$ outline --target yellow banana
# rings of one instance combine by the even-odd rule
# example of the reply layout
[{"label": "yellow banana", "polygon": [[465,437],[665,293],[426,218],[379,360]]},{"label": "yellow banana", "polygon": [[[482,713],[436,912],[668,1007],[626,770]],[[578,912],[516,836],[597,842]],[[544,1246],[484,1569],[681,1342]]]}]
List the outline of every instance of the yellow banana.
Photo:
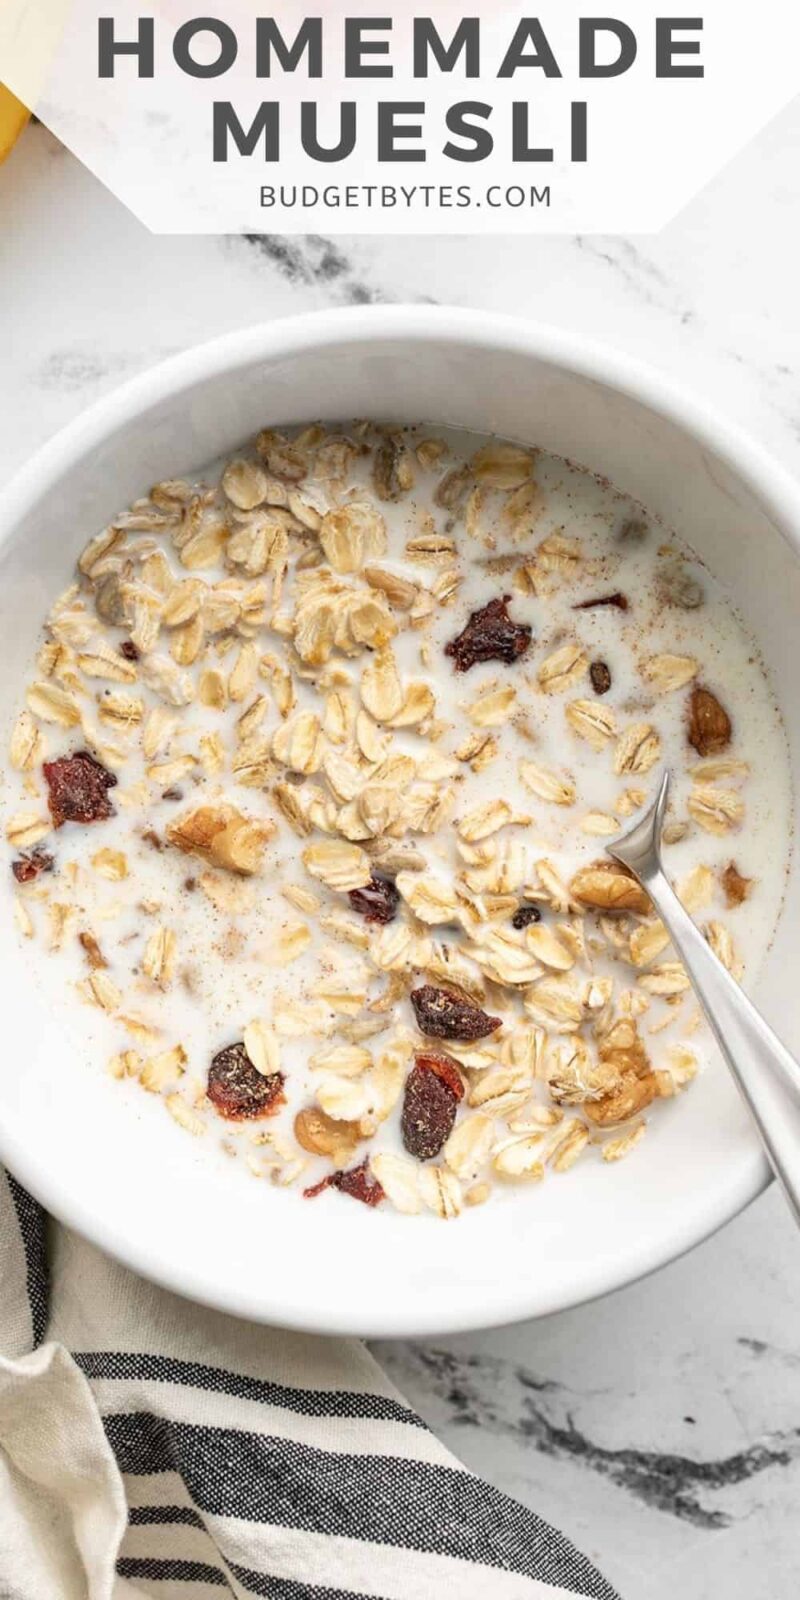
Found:
[{"label": "yellow banana", "polygon": [[0,83],[0,163],[6,158],[30,117],[30,112],[14,94]]}]

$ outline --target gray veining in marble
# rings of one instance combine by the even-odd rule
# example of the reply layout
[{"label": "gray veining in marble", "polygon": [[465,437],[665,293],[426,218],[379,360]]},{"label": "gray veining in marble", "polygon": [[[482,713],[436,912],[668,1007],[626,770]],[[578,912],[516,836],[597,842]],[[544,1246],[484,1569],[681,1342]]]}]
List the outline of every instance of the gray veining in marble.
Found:
[{"label": "gray veining in marble", "polygon": [[[759,438],[790,467],[800,471],[800,325],[797,314],[800,244],[800,103],[780,115],[661,235],[652,238],[434,239],[155,238],[149,235],[40,128],[31,129],[0,175],[0,337],[3,425],[0,431],[0,476],[5,476],[62,423],[126,377],[175,351],[236,326],[310,307],[378,301],[447,301],[519,312],[603,338],[675,375]],[[769,1600],[796,1590],[800,1568],[800,1246],[779,1195],[772,1191],[714,1239],[658,1275],[603,1301],[533,1324],[434,1342],[375,1346],[393,1378],[462,1460],[560,1525],[601,1565],[628,1600]]]}]

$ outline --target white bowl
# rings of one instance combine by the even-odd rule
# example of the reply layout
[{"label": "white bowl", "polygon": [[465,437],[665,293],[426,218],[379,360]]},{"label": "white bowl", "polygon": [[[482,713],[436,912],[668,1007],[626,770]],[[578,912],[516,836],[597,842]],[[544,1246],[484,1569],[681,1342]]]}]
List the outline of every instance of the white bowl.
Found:
[{"label": "white bowl", "polygon": [[[442,1333],[549,1313],[618,1287],[676,1257],[730,1218],[762,1189],[768,1174],[756,1140],[721,1063],[652,1120],[646,1150],[614,1169],[590,1162],[535,1191],[518,1190],[449,1224],[346,1204],[315,1205],[265,1185],[178,1131],[154,1097],[112,1081],[89,1047],[82,1014],[73,1028],[37,1002],[36,965],[11,931],[7,886],[0,938],[3,1004],[0,1068],[0,1155],[53,1214],[141,1273],[182,1293],[239,1315],[317,1332],[389,1336]],[[10,727],[41,620],[87,536],[152,481],[196,468],[266,425],[357,416],[454,424],[534,443],[602,472],[681,532],[728,585],[760,641],[786,716],[794,766],[800,753],[796,631],[800,608],[800,489],[729,425],[633,362],[562,332],[465,310],[397,307],[320,313],[234,333],[170,361],[106,398],[50,442],[12,484],[0,503],[0,627],[5,643],[1,714]],[[788,1044],[800,1046],[800,989],[794,977],[799,897],[791,888],[756,997]]]}]

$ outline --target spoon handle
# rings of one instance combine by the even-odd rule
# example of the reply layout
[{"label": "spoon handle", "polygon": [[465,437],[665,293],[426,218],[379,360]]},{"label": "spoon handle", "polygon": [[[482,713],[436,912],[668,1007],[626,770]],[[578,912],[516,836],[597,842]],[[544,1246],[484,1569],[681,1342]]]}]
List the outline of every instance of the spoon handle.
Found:
[{"label": "spoon handle", "polygon": [[711,1028],[739,1088],[757,1124],[769,1161],[785,1192],[796,1219],[800,1225],[800,1067],[713,952],[703,935],[685,910],[662,870],[657,844],[666,798],[666,782],[656,806],[655,826],[646,827],[647,820],[609,848],[609,853],[631,869],[646,889],[684,965]]}]

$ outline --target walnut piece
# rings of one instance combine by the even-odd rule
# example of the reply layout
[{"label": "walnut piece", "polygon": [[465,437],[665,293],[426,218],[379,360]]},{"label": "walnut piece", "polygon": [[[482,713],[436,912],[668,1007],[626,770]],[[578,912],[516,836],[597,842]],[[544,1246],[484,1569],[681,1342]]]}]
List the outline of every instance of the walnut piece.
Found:
[{"label": "walnut piece", "polygon": [[606,911],[631,911],[646,914],[651,910],[650,900],[645,891],[629,871],[622,864],[610,861],[600,861],[580,869],[571,880],[569,887],[572,897],[585,906]]},{"label": "walnut piece", "polygon": [[200,807],[183,815],[167,825],[166,834],[169,843],[185,853],[199,855],[213,865],[244,875],[251,875],[259,871],[265,844],[275,832],[275,824],[270,821],[249,819],[229,803]]},{"label": "walnut piece", "polygon": [[750,895],[754,880],[746,877],[741,874],[735,863],[731,861],[721,874],[721,881],[728,908],[734,908],[742,904]]}]

